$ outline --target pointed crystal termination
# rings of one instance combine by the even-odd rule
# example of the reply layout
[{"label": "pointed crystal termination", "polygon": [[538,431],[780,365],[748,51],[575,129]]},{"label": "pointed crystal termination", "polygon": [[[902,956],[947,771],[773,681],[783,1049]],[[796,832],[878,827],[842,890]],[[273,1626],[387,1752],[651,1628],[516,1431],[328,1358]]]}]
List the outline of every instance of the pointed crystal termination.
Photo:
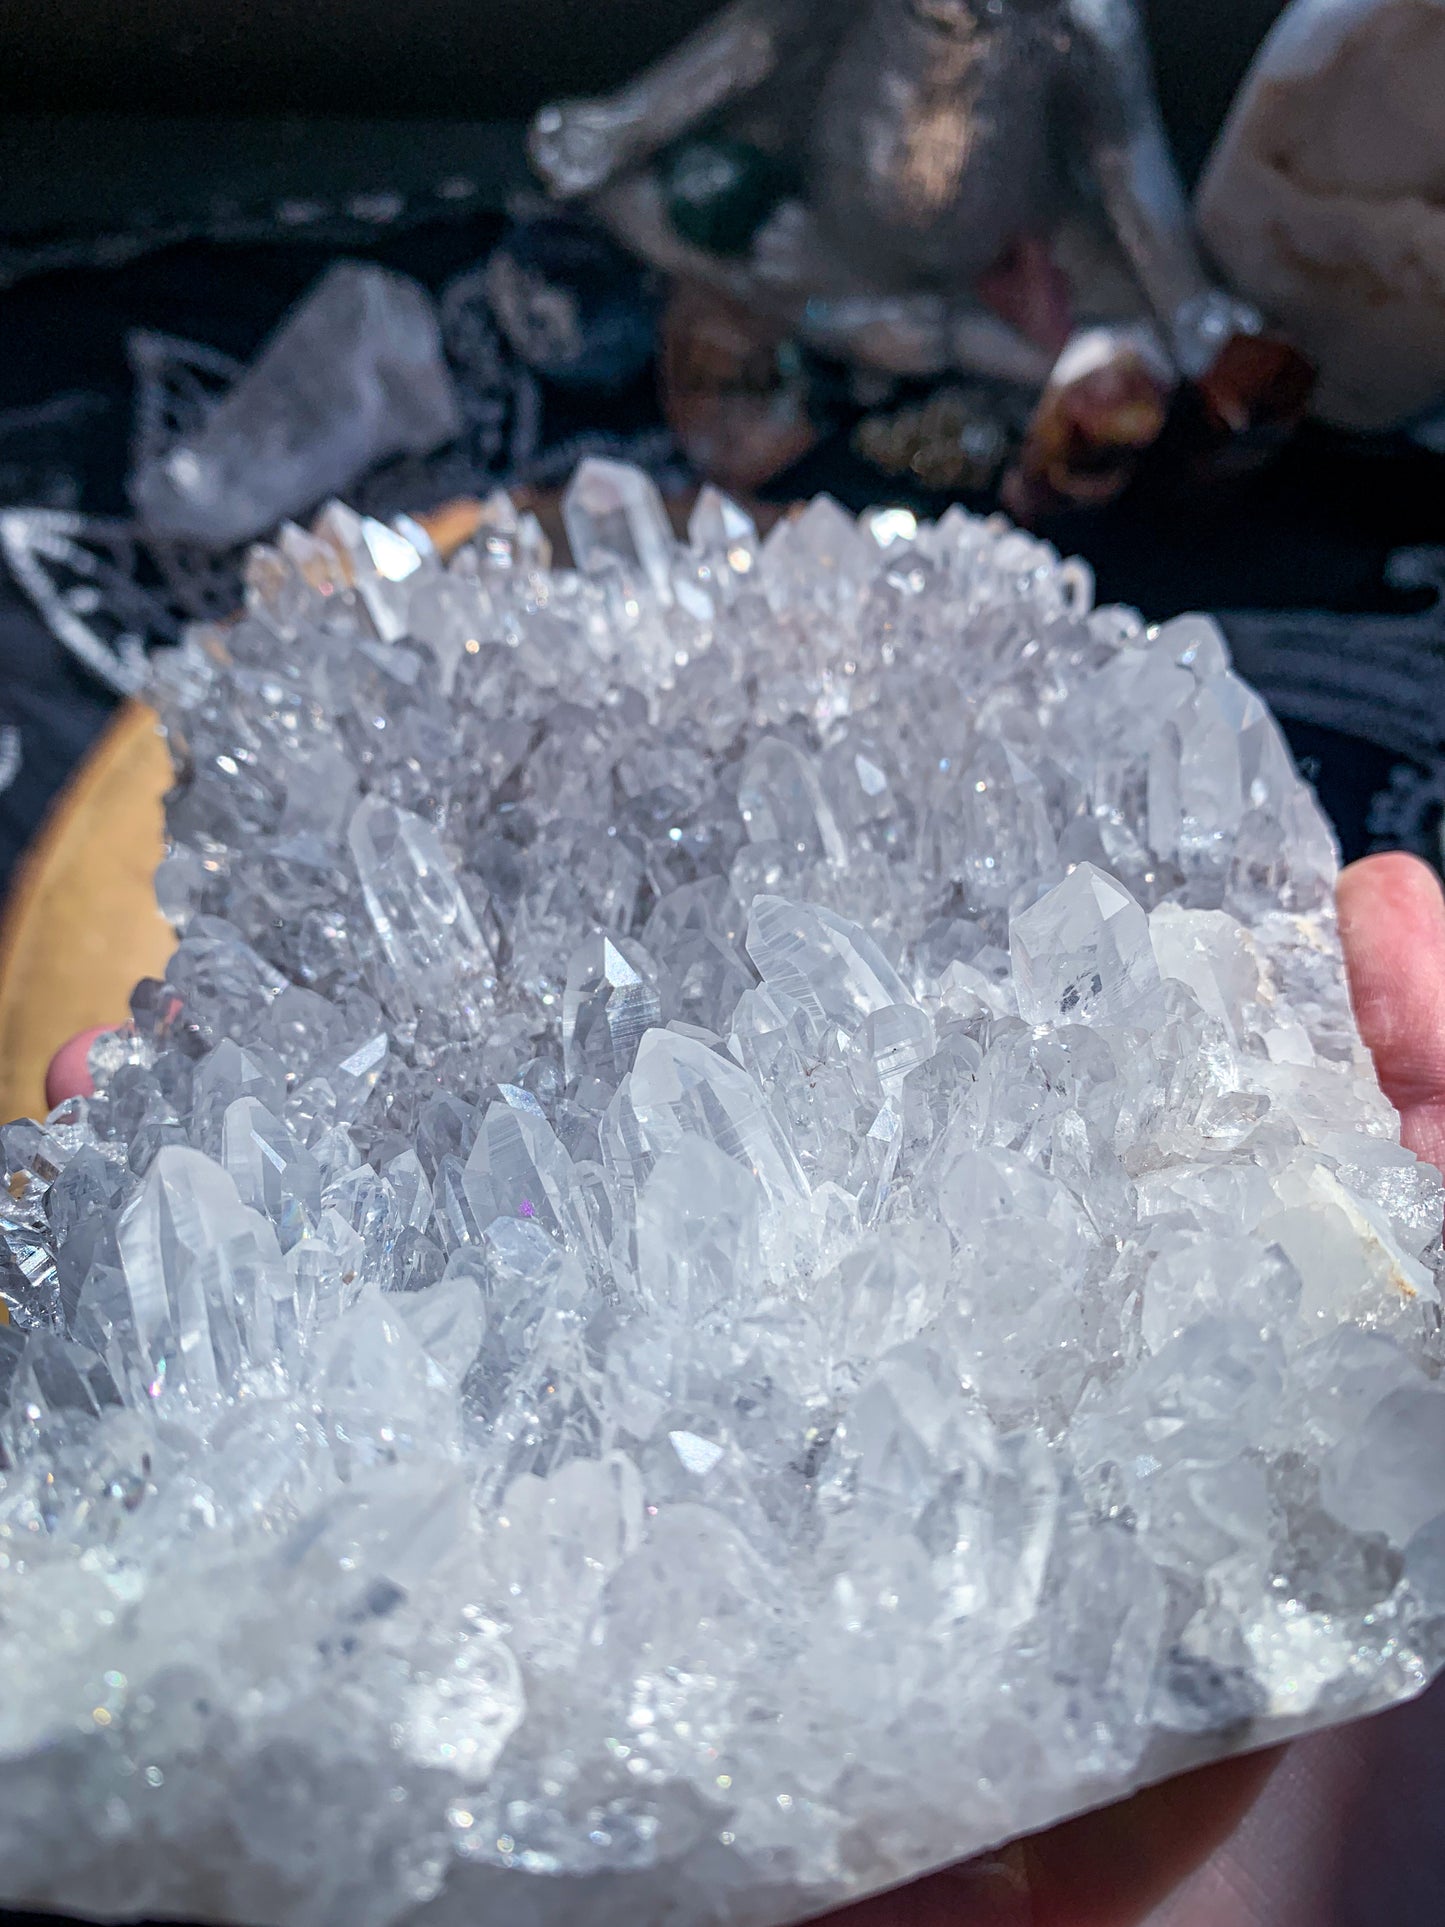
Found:
[{"label": "pointed crystal termination", "polygon": [[759,1192],[750,1175],[716,1145],[698,1137],[686,1137],[659,1159],[639,1195],[637,1233],[639,1291],[652,1317],[731,1323],[762,1283]]},{"label": "pointed crystal termination", "polygon": [[562,1025],[565,1073],[570,1081],[589,1074],[614,1086],[629,1069],[644,1033],[661,1021],[662,1008],[655,964],[640,944],[598,933],[576,951],[569,962],[563,1004]]},{"label": "pointed crystal termination", "polygon": [[245,1049],[225,1038],[197,1068],[192,1081],[192,1137],[199,1148],[214,1156],[220,1153],[226,1117],[231,1106],[239,1099],[254,1099],[269,1114],[278,1114],[284,1106],[285,1074],[279,1059],[265,1047]]},{"label": "pointed crystal termination", "polygon": [[696,1038],[654,1029],[644,1037],[633,1069],[614,1101],[611,1114],[619,1127],[613,1156],[629,1165],[628,1178],[639,1185],[660,1157],[690,1137],[706,1139],[751,1174],[774,1211],[785,1215],[807,1201],[810,1189],[791,1143],[758,1088],[745,1071]]},{"label": "pointed crystal termination", "polygon": [[[121,1396],[103,1360],[80,1343],[69,1343],[50,1331],[38,1330],[12,1355],[15,1367],[9,1383],[10,1410],[0,1420],[0,1439],[12,1460],[22,1456],[57,1426],[97,1419],[107,1410],[121,1406]],[[7,1378],[6,1362],[0,1357],[0,1382]]]},{"label": "pointed crystal termination", "polygon": [[231,1103],[224,1114],[221,1161],[235,1183],[241,1202],[271,1219],[284,1252],[314,1229],[322,1208],[322,1179],[316,1160],[299,1143],[291,1129],[255,1098],[242,1096]]},{"label": "pointed crystal termination", "polygon": [[464,1023],[474,1024],[477,1004],[487,995],[493,959],[435,831],[421,819],[375,796],[364,799],[352,817],[347,835],[372,925],[394,970],[416,1003],[427,1009],[464,1012]]},{"label": "pointed crystal termination", "polygon": [[132,1337],[157,1391],[168,1386],[200,1399],[234,1391],[244,1365],[269,1356],[265,1311],[285,1290],[280,1248],[269,1220],[242,1205],[233,1180],[200,1152],[170,1145],[159,1152],[142,1188],[121,1216],[116,1232],[128,1301]]},{"label": "pointed crystal termination", "polygon": [[489,1107],[465,1166],[463,1188],[479,1228],[484,1232],[498,1220],[517,1219],[536,1226],[576,1249],[588,1243],[573,1164],[535,1102],[525,1099],[514,1104],[496,1103]]},{"label": "pointed crystal termination", "polygon": [[146,462],[129,480],[130,494],[150,533],[226,550],[341,490],[378,462],[401,453],[425,453],[460,433],[461,415],[442,351],[436,312],[419,284],[371,264],[341,261],[320,278],[197,432]]},{"label": "pointed crystal termination", "polygon": [[647,583],[662,603],[671,602],[671,575],[678,548],[660,494],[649,478],[637,470],[606,459],[583,460],[564,495],[562,513],[575,564],[585,572],[610,561],[621,565],[625,573]]},{"label": "pointed crystal termination", "polygon": [[410,593],[406,585],[422,566],[422,557],[412,542],[373,518],[358,515],[342,503],[333,501],[325,508],[316,523],[316,537],[334,552],[338,575],[357,594],[382,642],[396,642],[407,634]]},{"label": "pointed crystal termination", "polygon": [[764,580],[770,603],[780,611],[791,604],[811,609],[816,616],[849,608],[866,573],[876,565],[879,551],[834,499],[821,494],[795,519],[778,522],[766,541]]},{"label": "pointed crystal termination", "polygon": [[477,528],[470,543],[470,553],[481,572],[511,570],[515,561],[514,544],[519,530],[519,517],[512,496],[503,488],[492,492],[481,506]]},{"label": "pointed crystal termination", "polygon": [[756,568],[759,543],[758,532],[752,517],[727,495],[709,483],[700,492],[688,522],[688,537],[691,548],[702,557],[723,559],[736,575],[748,575]]},{"label": "pointed crystal termination", "polygon": [[747,950],[767,987],[803,1008],[821,1032],[831,1028],[850,1035],[868,1016],[892,1006],[908,1005],[912,1001],[903,982],[867,934],[824,908],[760,896],[753,904],[747,932]]},{"label": "pointed crystal termination", "polygon": [[426,636],[437,662],[442,693],[451,698],[464,656],[480,652],[482,635],[495,623],[493,607],[483,583],[470,575],[429,573],[407,597],[407,622],[417,632]]},{"label": "pointed crystal termination", "polygon": [[1084,863],[1012,923],[1011,951],[1020,1013],[1029,1023],[1058,1026],[1124,1019],[1131,1007],[1159,981],[1147,916],[1125,887],[1090,863]]},{"label": "pointed crystal termination", "polygon": [[769,736],[758,744],[744,764],[739,780],[739,808],[750,842],[778,842],[800,857],[827,862],[841,868],[848,864],[848,849],[813,762],[791,743]]},{"label": "pointed crystal termination", "polygon": [[[940,832],[957,846],[957,864],[970,910],[1007,907],[1018,891],[1057,871],[1057,843],[1050,823],[1041,781],[1012,750],[1001,744],[986,744],[969,764],[962,787],[958,824],[945,821]],[[950,852],[940,850],[940,855],[947,862]]]},{"label": "pointed crystal termination", "polygon": [[744,914],[723,877],[713,876],[670,892],[655,907],[643,932],[650,955],[667,957],[664,1003],[670,1014],[676,1019],[722,1032],[740,997],[755,981],[738,941]]}]

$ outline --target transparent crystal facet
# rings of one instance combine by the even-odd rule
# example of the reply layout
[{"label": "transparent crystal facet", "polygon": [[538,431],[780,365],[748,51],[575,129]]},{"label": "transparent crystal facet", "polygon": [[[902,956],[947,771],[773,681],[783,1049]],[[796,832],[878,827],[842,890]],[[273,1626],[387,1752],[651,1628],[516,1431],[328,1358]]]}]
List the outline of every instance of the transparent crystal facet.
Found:
[{"label": "transparent crystal facet", "polygon": [[681,546],[645,477],[591,462],[567,497],[577,569],[552,573],[536,521],[497,500],[450,563],[413,523],[380,524],[337,504],[251,557],[247,613],[157,661],[153,697],[186,749],[161,888],[183,931],[172,961],[90,1053],[95,1095],[0,1132],[0,1899],[72,1914],[357,1927],[660,1921],[751,1927],[811,1918],[1192,1765],[1406,1699],[1445,1662],[1440,1176],[1405,1150],[1355,1029],[1334,918],[1331,832],[1212,624],[1092,610],[1089,572],[997,521],[813,505],[760,542],[735,506],[704,493]]},{"label": "transparent crystal facet", "polygon": [[348,827],[348,839],[371,925],[394,970],[415,1002],[443,1009],[465,1007],[482,993],[493,961],[476,919],[433,828],[413,815],[372,796],[360,803]]},{"label": "transparent crystal facet", "polygon": [[640,471],[616,462],[593,458],[582,462],[563,496],[563,517],[575,563],[585,571],[610,561],[620,565],[662,599],[670,599],[674,543],[670,524],[655,484]]},{"label": "transparent crystal facet", "polygon": [[1147,916],[1122,885],[1086,862],[1012,922],[1012,955],[1020,1014],[1033,1023],[1057,1025],[1123,1018],[1133,1003],[1159,981]]}]

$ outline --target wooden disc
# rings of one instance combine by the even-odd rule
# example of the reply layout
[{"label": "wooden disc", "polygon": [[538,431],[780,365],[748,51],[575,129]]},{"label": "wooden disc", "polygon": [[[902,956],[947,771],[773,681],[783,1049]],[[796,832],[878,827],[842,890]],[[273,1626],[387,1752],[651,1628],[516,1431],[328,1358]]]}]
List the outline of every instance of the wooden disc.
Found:
[{"label": "wooden disc", "polygon": [[156,907],[152,878],[163,853],[163,798],[172,780],[171,763],[153,711],[139,702],[123,704],[53,806],[15,876],[0,929],[0,1119],[45,1115],[44,1078],[50,1057],[69,1036],[90,1026],[126,1020],[130,990],[141,977],[162,974],[176,940]]}]

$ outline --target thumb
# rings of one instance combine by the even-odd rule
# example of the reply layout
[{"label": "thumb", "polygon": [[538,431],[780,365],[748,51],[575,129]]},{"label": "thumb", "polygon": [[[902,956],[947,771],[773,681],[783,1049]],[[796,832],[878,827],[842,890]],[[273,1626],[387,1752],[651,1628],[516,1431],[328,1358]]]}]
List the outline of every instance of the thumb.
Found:
[{"label": "thumb", "polygon": [[91,1046],[110,1027],[99,1026],[84,1031],[69,1039],[52,1058],[46,1074],[46,1102],[51,1109],[73,1097],[91,1095],[94,1088],[89,1068],[88,1057]]},{"label": "thumb", "polygon": [[1340,925],[1355,1012],[1363,1039],[1373,1055],[1382,1089],[1401,1114],[1403,1142],[1421,1158],[1445,1169],[1445,896],[1433,871],[1416,857],[1396,853],[1364,859],[1343,871],[1338,888]]}]

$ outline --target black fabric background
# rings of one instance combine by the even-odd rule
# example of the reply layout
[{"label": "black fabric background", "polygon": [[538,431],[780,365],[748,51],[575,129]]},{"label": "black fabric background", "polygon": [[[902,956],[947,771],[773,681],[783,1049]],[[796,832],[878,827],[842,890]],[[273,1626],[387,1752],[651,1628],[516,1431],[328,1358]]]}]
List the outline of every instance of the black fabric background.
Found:
[{"label": "black fabric background", "polygon": [[[1349,613],[1409,607],[1384,584],[1385,557],[1397,547],[1445,543],[1445,461],[1401,439],[1365,440],[1309,428],[1269,470],[1228,486],[1191,494],[1149,469],[1121,501],[1102,514],[1066,517],[1045,531],[1062,549],[1086,555],[1097,571],[1101,599],[1129,602],[1158,621],[1190,609],[1328,609]],[[131,401],[123,341],[132,327],[158,328],[248,358],[329,257],[330,250],[293,243],[238,247],[197,243],[160,252],[112,270],[80,269],[32,277],[0,296],[0,415],[68,394],[91,397],[80,431],[70,435],[77,506],[97,515],[122,515]],[[25,599],[0,572],[0,715],[21,725],[25,762],[15,786],[0,798],[0,890],[66,774],[104,723],[109,699],[51,639]],[[1289,731],[1352,857],[1370,847],[1369,809],[1398,759],[1361,740],[1300,726]],[[768,491],[784,501],[825,489],[856,509],[875,499],[906,499],[933,511],[942,501],[900,492],[857,458],[840,432]],[[371,254],[436,286],[484,253],[499,229],[494,216],[472,223],[438,225],[395,236]],[[657,408],[647,383],[607,411],[615,424],[644,426]],[[585,419],[585,401],[565,404]]]}]

